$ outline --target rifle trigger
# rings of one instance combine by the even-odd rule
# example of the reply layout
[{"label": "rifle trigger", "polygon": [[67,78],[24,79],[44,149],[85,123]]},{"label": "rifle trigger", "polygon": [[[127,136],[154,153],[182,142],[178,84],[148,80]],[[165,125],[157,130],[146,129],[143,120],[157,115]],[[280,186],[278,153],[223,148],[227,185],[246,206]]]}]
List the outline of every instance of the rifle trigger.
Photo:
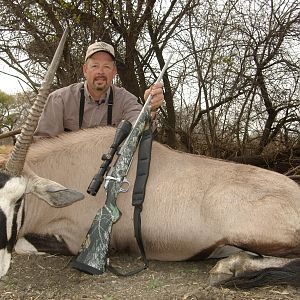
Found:
[{"label": "rifle trigger", "polygon": [[123,186],[124,183],[127,184],[126,188],[122,188],[121,186],[120,191],[120,192],[125,193],[129,190],[130,184],[128,180],[126,179],[128,178],[124,178],[122,184]]}]

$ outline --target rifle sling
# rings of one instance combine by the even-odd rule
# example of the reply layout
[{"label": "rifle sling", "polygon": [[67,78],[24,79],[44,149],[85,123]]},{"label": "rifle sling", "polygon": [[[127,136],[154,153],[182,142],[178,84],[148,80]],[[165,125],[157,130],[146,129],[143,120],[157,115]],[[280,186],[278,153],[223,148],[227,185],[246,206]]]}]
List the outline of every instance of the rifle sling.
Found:
[{"label": "rifle sling", "polygon": [[153,137],[151,128],[144,131],[140,141],[139,148],[138,156],[137,171],[136,178],[133,191],[132,204],[134,207],[134,225],[135,237],[137,241],[144,264],[143,266],[135,270],[125,273],[121,272],[109,264],[107,265],[107,269],[113,273],[119,276],[130,276],[135,274],[149,267],[149,263],[146,257],[143,243],[142,239],[141,228],[141,214],[143,206],[145,195],[146,185],[148,177],[150,165],[152,144]]},{"label": "rifle sling", "polygon": [[135,237],[139,246],[142,257],[144,261],[144,268],[146,269],[148,266],[148,261],[146,258],[144,247],[142,239],[141,228],[141,214],[146,190],[146,186],[148,178],[150,166],[152,145],[153,137],[151,126],[148,129],[144,131],[140,142],[138,156],[138,161],[136,178],[134,186],[132,200],[132,204],[134,207],[134,223]]}]

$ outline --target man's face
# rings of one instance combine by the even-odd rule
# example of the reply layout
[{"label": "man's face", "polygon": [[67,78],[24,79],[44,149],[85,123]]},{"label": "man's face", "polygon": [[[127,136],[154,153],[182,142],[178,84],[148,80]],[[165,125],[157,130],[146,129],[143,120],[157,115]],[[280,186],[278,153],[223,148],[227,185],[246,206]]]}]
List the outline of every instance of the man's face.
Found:
[{"label": "man's face", "polygon": [[108,53],[104,52],[97,52],[90,57],[83,66],[83,72],[85,77],[87,81],[88,89],[92,96],[101,94],[107,91],[111,84],[113,79],[117,73],[115,63],[112,57]]}]

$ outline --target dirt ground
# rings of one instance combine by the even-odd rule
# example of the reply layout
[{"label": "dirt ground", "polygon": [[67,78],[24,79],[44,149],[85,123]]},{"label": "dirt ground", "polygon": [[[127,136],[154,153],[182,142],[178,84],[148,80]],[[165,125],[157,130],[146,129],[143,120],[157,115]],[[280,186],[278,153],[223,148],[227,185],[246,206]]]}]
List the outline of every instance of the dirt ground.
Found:
[{"label": "dirt ground", "polygon": [[[245,291],[237,290],[222,289],[209,286],[208,281],[208,272],[216,261],[188,262],[163,262],[151,261],[149,269],[130,277],[118,277],[109,272],[98,276],[91,276],[74,269],[69,265],[70,257],[44,255],[42,256],[14,255],[9,273],[0,280],[0,287],[1,299],[69,299],[101,299],[105,300],[130,299],[162,300],[167,299],[184,299],[188,300],[201,299],[209,300],[214,299],[237,299],[241,300],[248,299],[300,299],[300,289],[289,287],[265,287]],[[114,265],[124,268],[132,267],[134,259],[124,256],[119,256],[112,259]]]}]

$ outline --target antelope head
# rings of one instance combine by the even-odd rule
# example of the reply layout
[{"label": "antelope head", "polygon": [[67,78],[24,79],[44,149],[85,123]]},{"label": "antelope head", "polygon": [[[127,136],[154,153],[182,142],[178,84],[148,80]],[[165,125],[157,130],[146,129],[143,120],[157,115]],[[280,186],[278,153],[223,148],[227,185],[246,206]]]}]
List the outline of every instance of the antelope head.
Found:
[{"label": "antelope head", "polygon": [[57,183],[47,179],[39,177],[26,167],[25,161],[27,152],[31,143],[33,135],[47,100],[47,97],[62,55],[64,46],[67,36],[67,29],[63,35],[48,70],[42,83],[39,92],[15,145],[7,162],[4,169],[0,171],[0,277],[4,276],[9,269],[12,251],[16,242],[18,233],[21,226],[22,220],[23,203],[24,195],[28,193],[33,193],[50,204],[57,207],[62,207],[73,203],[84,198],[83,194],[65,187]]}]

